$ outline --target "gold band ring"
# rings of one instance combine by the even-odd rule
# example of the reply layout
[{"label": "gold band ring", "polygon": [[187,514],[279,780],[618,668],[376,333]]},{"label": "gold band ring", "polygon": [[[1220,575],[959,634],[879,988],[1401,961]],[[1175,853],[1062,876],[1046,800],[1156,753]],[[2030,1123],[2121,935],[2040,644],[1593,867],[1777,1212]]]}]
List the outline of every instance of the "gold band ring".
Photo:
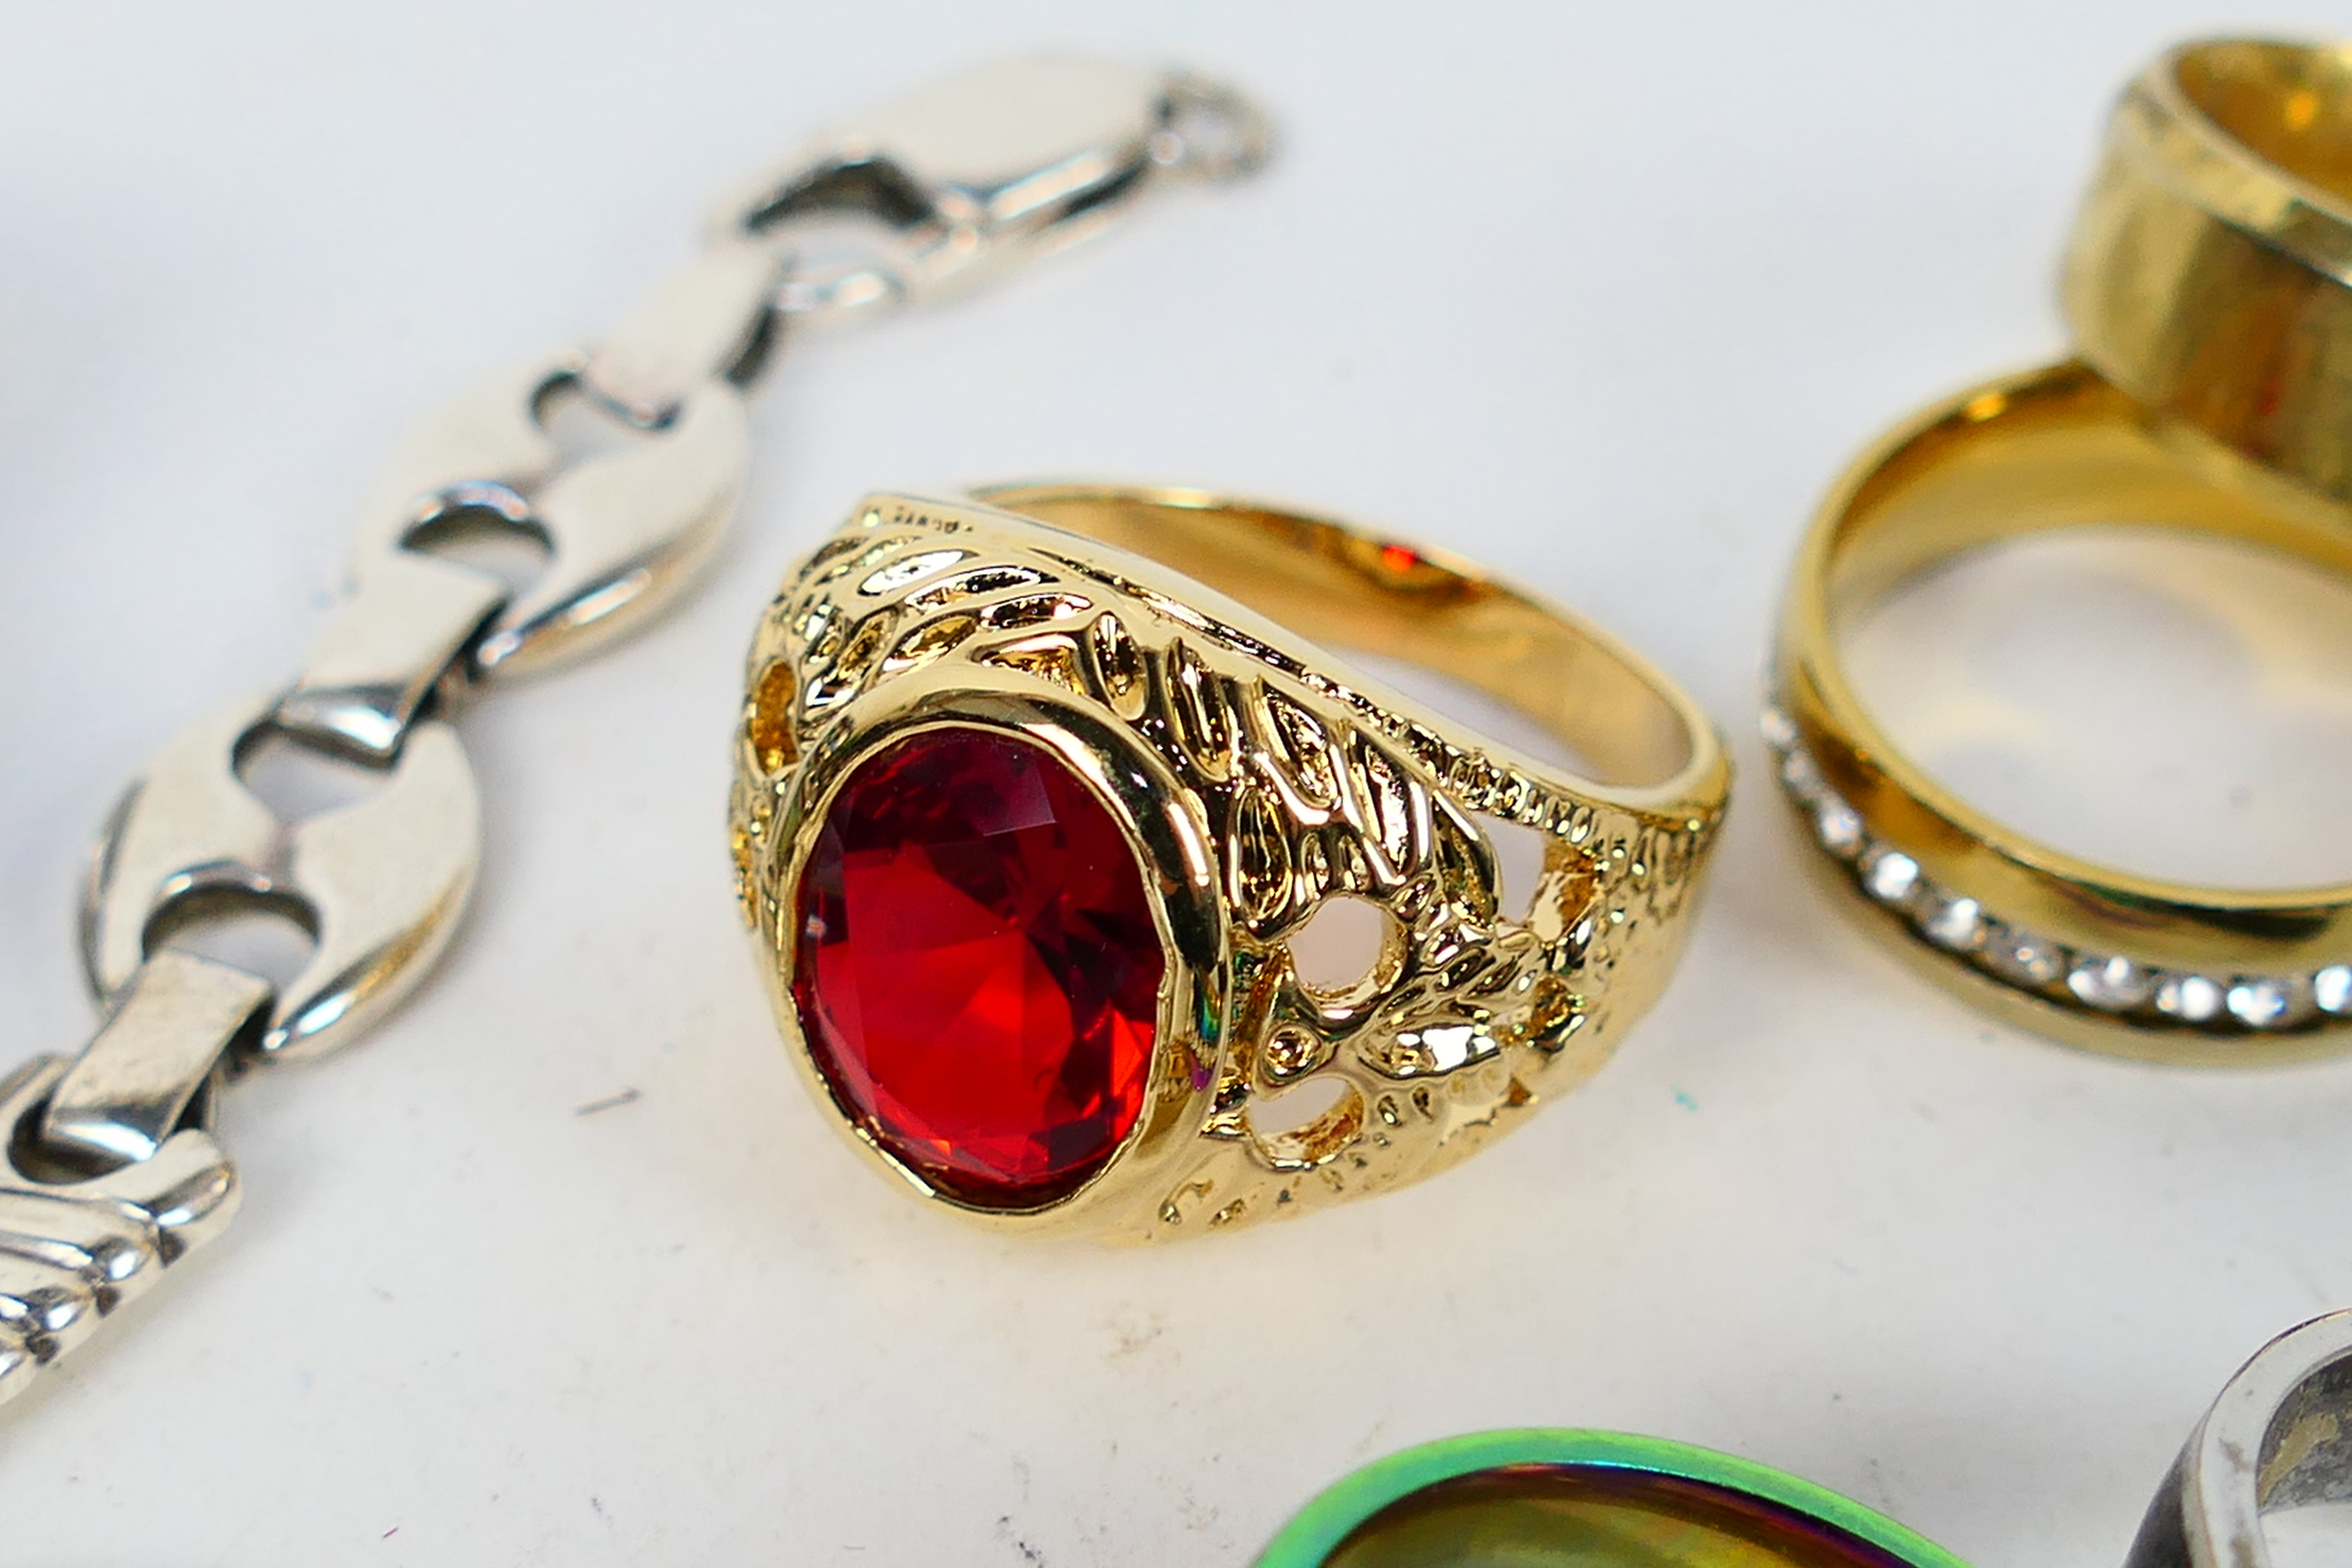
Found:
[{"label": "gold band ring", "polygon": [[1763,721],[1787,792],[1844,888],[1870,910],[1869,923],[1937,981],[2010,1022],[2087,1047],[2151,1058],[2218,1064],[2326,1054],[2352,1044],[2352,885],[2245,893],[2163,880],[2091,863],[2030,839],[1969,807],[1895,750],[1861,703],[1838,662],[1837,630],[1902,582],[1978,546],[2046,530],[2129,521],[2253,542],[2352,576],[2352,533],[2337,509],[2216,451],[2201,463],[2184,461],[2172,431],[2082,363],[2072,362],[1980,387],[1923,414],[1864,455],[1832,490],[1801,548],[1783,607],[1775,671],[1777,698]]},{"label": "gold band ring", "polygon": [[2339,501],[2352,502],[2352,47],[2221,40],[2180,47],[2161,58],[2127,89],[2113,115],[2102,164],[2070,246],[2063,300],[2083,358],[2135,399]]},{"label": "gold band ring", "polygon": [[[974,500],[874,496],[786,584],[755,634],[731,815],[740,890],[780,1020],[812,1089],[866,1158],[928,1199],[1003,1227],[1147,1242],[1253,1222],[1413,1181],[1454,1163],[1594,1070],[1666,982],[1729,784],[1724,749],[1689,698],[1605,633],[1443,557],[1318,519],[1189,491],[1062,486],[995,489]],[[1334,660],[1301,637],[1408,659],[1496,697],[1574,749],[1598,783],[1486,738]],[[1324,906],[1350,899],[1379,911],[1378,958],[1345,983],[1302,980],[1290,943]],[[1507,907],[1486,816],[1540,831],[1543,870],[1525,910]]]}]

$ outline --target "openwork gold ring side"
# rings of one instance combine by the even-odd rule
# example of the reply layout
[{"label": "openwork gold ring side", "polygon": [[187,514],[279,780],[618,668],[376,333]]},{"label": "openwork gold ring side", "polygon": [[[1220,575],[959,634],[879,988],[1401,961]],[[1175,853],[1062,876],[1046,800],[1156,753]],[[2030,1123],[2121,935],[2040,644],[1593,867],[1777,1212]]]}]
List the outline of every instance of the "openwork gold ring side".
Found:
[{"label": "openwork gold ring side", "polygon": [[2352,47],[2223,39],[2187,46],[2163,56],[2126,89],[2114,112],[2100,168],[2075,229],[2064,269],[2063,301],[2083,357],[2134,398],[2326,495],[2352,502]]},{"label": "openwork gold ring side", "polygon": [[[1405,1184],[1454,1164],[1594,1070],[1663,987],[1682,944],[1729,784],[1724,748],[1688,697],[1605,633],[1439,555],[1303,514],[1182,490],[1068,485],[1006,487],[967,500],[873,496],[784,584],[754,636],[731,814],[739,889],[775,1007],[807,1083],[864,1158],[928,1199],[1002,1228],[1142,1243],[1231,1227]],[[801,878],[848,780],[913,735],[980,731],[1047,752],[1111,817],[1140,868],[1164,961],[1144,1104],[1109,1158],[1073,1189],[1020,1208],[972,1200],[901,1157],[828,1079],[794,1000]],[[1559,737],[1594,778],[1503,746],[1349,668],[1323,647],[1364,647],[1425,666],[1498,699]],[[1300,978],[1289,942],[1335,899],[1361,900],[1381,913],[1380,957],[1358,982],[1328,990]],[[1543,872],[1524,909],[1507,905],[1487,817],[1541,833]]]},{"label": "openwork gold ring side", "polygon": [[1802,544],[1786,593],[1765,728],[1785,792],[1841,893],[1867,911],[1866,923],[1937,982],[2008,1021],[2082,1047],[2153,1059],[2231,1065],[2328,1054],[2352,1047],[2352,885],[2248,892],[2173,882],[2090,862],[2031,839],[1969,806],[1895,750],[1858,700],[1840,664],[1838,629],[1904,581],[1969,550],[2041,531],[2128,521],[2242,541],[2352,576],[2352,536],[2338,510],[2147,413],[2084,364],[2069,362],[1978,387],[1920,415],[1863,456],[1831,491]]}]

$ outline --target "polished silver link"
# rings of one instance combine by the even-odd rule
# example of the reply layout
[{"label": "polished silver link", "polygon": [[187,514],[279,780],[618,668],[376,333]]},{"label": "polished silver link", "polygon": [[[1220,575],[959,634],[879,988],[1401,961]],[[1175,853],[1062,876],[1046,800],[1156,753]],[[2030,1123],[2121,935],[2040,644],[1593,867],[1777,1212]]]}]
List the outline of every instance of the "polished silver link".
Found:
[{"label": "polished silver link", "polygon": [[374,794],[299,820],[284,819],[247,786],[238,771],[240,754],[268,731],[275,698],[226,708],[184,731],[131,788],[101,841],[85,899],[83,931],[86,972],[98,996],[116,1005],[146,962],[160,916],[205,900],[287,910],[306,927],[316,944],[301,972],[277,996],[254,1051],[262,1060],[319,1058],[356,1035],[413,989],[449,939],[471,890],[479,854],[478,805],[474,780],[454,728],[438,719],[416,722]]},{"label": "polished silver link", "polygon": [[767,348],[774,327],[773,296],[785,277],[786,261],[768,247],[746,238],[719,238],[693,263],[675,275],[590,356],[580,378],[583,385],[635,427],[654,430],[668,424],[683,404],[710,381],[740,381]]},{"label": "polished silver link", "polygon": [[708,382],[685,396],[664,428],[616,453],[562,471],[533,498],[532,512],[552,546],[548,572],[513,602],[475,651],[481,674],[518,674],[548,668],[601,647],[657,612],[698,576],[725,534],[746,477],[750,442],[748,416],[740,395],[725,382]]},{"label": "polished silver link", "polygon": [[217,1079],[231,1048],[266,1015],[274,998],[272,985],[261,976],[188,952],[164,949],[152,956],[124,986],[110,1018],[57,1085],[39,1119],[40,1139],[54,1152],[77,1154],[97,1170],[152,1159]]},{"label": "polished silver link", "polygon": [[455,519],[527,529],[530,513],[525,497],[554,476],[563,461],[560,447],[541,424],[541,405],[557,390],[577,378],[585,356],[567,352],[537,355],[480,377],[409,426],[371,483],[361,508],[360,574],[379,556],[406,549],[427,549],[436,527]]},{"label": "polished silver link", "polygon": [[[1222,179],[1256,166],[1267,146],[1264,117],[1231,90],[1182,74],[1087,61],[1030,60],[971,72],[826,136],[723,208],[704,249],[596,349],[543,355],[488,378],[418,424],[366,494],[352,594],[287,689],[226,709],[182,732],[124,795],[105,828],[82,902],[83,961],[109,1018],[79,1058],[36,1058],[0,1084],[0,1403],[229,1219],[239,1198],[234,1166],[208,1132],[215,1087],[236,1066],[321,1056],[354,1037],[416,985],[451,936],[469,897],[480,854],[477,787],[449,717],[461,699],[501,677],[556,667],[643,623],[709,562],[739,500],[750,448],[741,390],[756,378],[790,314],[835,318],[940,293],[1085,236],[1160,177]],[[286,984],[167,944],[184,925],[255,910],[292,921],[313,947]],[[286,743],[371,769],[372,794],[327,810],[280,812],[247,784],[246,767],[268,743]],[[486,531],[537,551],[542,568],[519,585],[462,553]],[[616,438],[570,458],[551,424],[568,401],[583,405]],[[824,253],[845,218],[861,228],[849,260]]]},{"label": "polished silver link", "polygon": [[[152,1157],[80,1180],[54,1169],[29,1169],[20,1140],[0,1141],[0,1403],[23,1391],[40,1366],[85,1339],[101,1318],[150,1288],[164,1267],[218,1233],[232,1219],[241,1195],[232,1163],[205,1130],[188,1126],[169,1135]],[[50,1098],[70,1065],[62,1058],[38,1056],[0,1083],[0,1129],[23,1129]]]},{"label": "polished silver link", "polygon": [[749,462],[749,425],[740,394],[724,379],[707,379],[675,402],[662,424],[610,454],[569,466],[545,424],[546,412],[580,382],[590,363],[584,355],[540,359],[487,380],[420,424],[379,479],[362,519],[362,561],[420,546],[440,521],[460,511],[502,522],[546,550],[547,564],[529,587],[514,596],[471,649],[472,679],[552,668],[622,634],[688,585],[715,551],[731,517]]},{"label": "polished silver link", "polygon": [[467,659],[509,597],[504,583],[484,573],[410,549],[380,555],[359,578],[356,590],[308,658],[297,686],[278,703],[273,721],[284,732],[379,767],[394,761],[412,725],[453,668]]},{"label": "polished silver link", "polygon": [[940,296],[1091,235],[1161,174],[1219,180],[1250,173],[1267,157],[1272,138],[1266,117],[1235,91],[1191,74],[1050,57],[986,65],[823,134],[803,153],[748,184],[719,209],[712,226],[717,236],[753,235],[796,258],[776,307],[794,320],[834,321]]}]

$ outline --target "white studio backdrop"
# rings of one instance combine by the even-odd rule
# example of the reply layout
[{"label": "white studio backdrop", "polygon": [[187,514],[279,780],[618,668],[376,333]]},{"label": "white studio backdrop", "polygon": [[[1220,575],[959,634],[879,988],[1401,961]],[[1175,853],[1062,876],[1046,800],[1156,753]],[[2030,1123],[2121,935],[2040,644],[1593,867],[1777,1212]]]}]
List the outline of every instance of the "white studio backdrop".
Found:
[{"label": "white studio backdrop", "polygon": [[[360,489],[405,423],[487,367],[596,332],[688,253],[709,198],[816,124],[975,60],[1045,47],[1186,64],[1240,82],[1280,119],[1279,157],[1257,181],[1154,201],[1113,234],[952,306],[792,342],[756,407],[756,468],[734,542],[689,605],[611,655],[485,700],[463,723],[484,787],[488,850],[478,900],[445,969],[385,1027],[343,1057],[248,1080],[221,1119],[248,1192],[237,1224],[0,1417],[0,1563],[92,1568],[779,1563],[1240,1567],[1313,1490],[1382,1452],[1460,1430],[1517,1424],[1624,1427],[1730,1449],[1849,1492],[1987,1566],[2062,1568],[2118,1562],[2161,1471],[2221,1382],[2273,1332],[2352,1299],[2352,1062],[2231,1077],[2109,1062],[1994,1027],[1892,964],[1805,884],[1751,722],[1780,574],[1812,503],[1864,440],[1933,395],[2062,351],[2053,271],[2111,95],[2164,43],[2208,31],[2352,31],[2352,14],[2147,0],[1967,5],[573,5],[444,0],[369,8],[14,5],[0,54],[0,525],[10,585],[0,700],[0,1058],[78,1048],[91,1028],[71,928],[83,847],[121,784],[188,718],[288,674],[334,602]],[[788,1070],[730,902],[722,806],[741,648],[775,580],[866,489],[1078,472],[1277,495],[1443,543],[1598,616],[1691,686],[1732,736],[1744,772],[1702,926],[1675,987],[1601,1078],[1507,1143],[1433,1184],[1297,1225],[1150,1253],[989,1239],[908,1203],[848,1159]],[[2076,744],[2114,785],[2087,820],[2116,853],[2164,847],[2185,799],[2214,796],[2248,863],[2352,869],[2352,822],[2310,769],[2341,749],[2344,696],[2324,678],[2281,694],[2221,656],[2155,671],[2261,744]],[[2019,598],[1993,584],[1920,612],[1946,644],[1883,637],[1888,691],[1944,692]],[[2162,691],[2117,706],[1997,660],[1997,697],[2096,729],[2163,715]],[[2099,599],[2118,637],[2209,614],[2188,590]]]}]

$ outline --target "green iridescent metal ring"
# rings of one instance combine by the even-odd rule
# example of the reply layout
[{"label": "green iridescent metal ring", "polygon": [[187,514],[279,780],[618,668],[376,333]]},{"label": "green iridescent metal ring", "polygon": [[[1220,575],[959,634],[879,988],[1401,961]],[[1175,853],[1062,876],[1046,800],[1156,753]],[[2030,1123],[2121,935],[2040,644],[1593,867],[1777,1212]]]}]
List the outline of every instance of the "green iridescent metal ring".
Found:
[{"label": "green iridescent metal ring", "polygon": [[1603,1431],[1537,1428],[1475,1433],[1406,1449],[1349,1475],[1318,1496],[1281,1531],[1255,1568],[1402,1568],[1442,1561],[1465,1568],[1969,1568],[1962,1560],[1875,1511],[1832,1491],[1752,1461],[1673,1441]]}]

